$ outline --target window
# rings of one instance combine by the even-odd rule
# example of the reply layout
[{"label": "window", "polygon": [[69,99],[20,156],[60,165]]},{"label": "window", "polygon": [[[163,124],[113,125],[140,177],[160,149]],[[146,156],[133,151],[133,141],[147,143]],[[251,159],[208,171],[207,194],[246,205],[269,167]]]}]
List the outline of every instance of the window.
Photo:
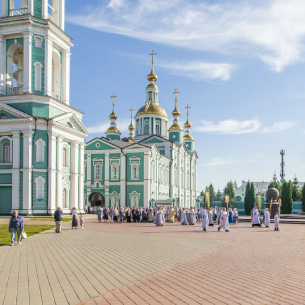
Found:
[{"label": "window", "polygon": [[155,174],[156,168],[155,163],[153,163],[151,169],[151,179],[154,183],[156,179],[155,178]]},{"label": "window", "polygon": [[95,179],[101,179],[102,175],[102,165],[100,164],[96,164],[95,167]]},{"label": "window", "polygon": [[1,115],[0,113],[0,119],[8,119],[8,116],[6,114],[2,113]]},{"label": "window", "polygon": [[2,147],[2,163],[10,163],[10,143],[6,142],[5,142]]},{"label": "window", "polygon": [[64,188],[63,191],[62,206],[63,208],[67,208],[68,206],[68,201],[67,203],[68,199],[68,192],[67,188]]},{"label": "window", "polygon": [[181,171],[181,188],[184,188],[184,173],[182,168]]},{"label": "window", "polygon": [[161,134],[160,122],[156,122],[156,134],[159,135]]},{"label": "window", "polygon": [[138,197],[137,196],[133,196],[131,202],[132,207],[138,207]]},{"label": "window", "polygon": [[41,177],[39,177],[35,179],[36,187],[36,200],[43,200],[44,198],[44,186],[45,180]]},{"label": "window", "polygon": [[44,161],[44,149],[45,143],[42,139],[38,139],[40,140],[36,141],[36,162],[39,163],[43,163]]},{"label": "window", "polygon": [[149,92],[149,101],[152,101],[152,92]]},{"label": "window", "polygon": [[135,163],[132,163],[131,166],[131,179],[139,179],[139,164]]},{"label": "window", "polygon": [[111,206],[113,207],[117,207],[118,205],[118,201],[119,203],[118,197],[115,196],[111,198]]},{"label": "window", "polygon": [[117,164],[112,164],[112,171],[111,178],[114,179],[118,179],[119,177],[119,165]]},{"label": "window", "polygon": [[144,134],[147,135],[149,134],[149,120],[145,120],[144,127]]},{"label": "window", "polygon": [[35,47],[38,48],[42,48],[42,37],[35,36],[34,38],[35,42]]},{"label": "window", "polygon": [[68,167],[68,150],[67,148],[63,148],[63,167]]},{"label": "window", "polygon": [[42,64],[38,62],[37,62],[34,64],[35,68],[35,91],[41,91],[41,76]]}]

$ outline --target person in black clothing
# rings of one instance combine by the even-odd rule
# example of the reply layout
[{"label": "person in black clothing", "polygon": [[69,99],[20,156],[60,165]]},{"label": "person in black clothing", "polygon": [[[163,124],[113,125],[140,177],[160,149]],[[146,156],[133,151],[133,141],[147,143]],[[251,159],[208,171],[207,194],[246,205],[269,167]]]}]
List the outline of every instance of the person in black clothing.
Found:
[{"label": "person in black clothing", "polygon": [[54,212],[54,218],[56,225],[56,226],[55,232],[57,233],[61,233],[62,220],[62,216],[63,212],[61,209],[61,207],[57,207],[59,208]]}]

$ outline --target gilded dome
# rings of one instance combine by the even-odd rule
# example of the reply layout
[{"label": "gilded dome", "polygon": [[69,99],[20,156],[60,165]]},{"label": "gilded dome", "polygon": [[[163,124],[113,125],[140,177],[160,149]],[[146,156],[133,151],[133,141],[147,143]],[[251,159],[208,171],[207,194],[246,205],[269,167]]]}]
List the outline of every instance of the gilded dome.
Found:
[{"label": "gilded dome", "polygon": [[128,128],[130,132],[131,131],[134,131],[135,129],[135,128],[132,122],[131,123]]},{"label": "gilded dome", "polygon": [[150,88],[154,89],[158,89],[157,85],[153,83],[152,83],[148,84],[149,85],[145,88],[147,89],[151,89]]},{"label": "gilded dome", "polygon": [[114,133],[120,134],[120,131],[115,127],[112,127],[108,128],[108,129],[105,134]]},{"label": "gilded dome", "polygon": [[193,137],[190,135],[185,135],[183,138],[184,141],[195,141]]},{"label": "gilded dome", "polygon": [[163,116],[168,118],[166,111],[160,106],[151,102],[150,103],[147,109],[145,108],[147,107],[146,105],[140,108],[137,113],[136,116],[144,114],[154,114]]},{"label": "gilded dome", "polygon": [[173,116],[180,116],[181,113],[180,112],[177,107],[177,105],[172,113]]},{"label": "gilded dome", "polygon": [[183,131],[183,129],[180,124],[173,124],[169,129],[169,131],[175,130],[182,131]]},{"label": "gilded dome", "polygon": [[186,128],[191,128],[192,126],[187,118],[187,121],[184,126]]},{"label": "gilded dome", "polygon": [[115,119],[117,119],[117,115],[115,114],[114,110],[113,110],[109,117],[111,119],[117,120]]},{"label": "gilded dome", "polygon": [[154,71],[152,67],[151,73],[147,76],[147,80],[151,82],[153,82],[157,81],[158,77],[157,76],[154,72]]}]

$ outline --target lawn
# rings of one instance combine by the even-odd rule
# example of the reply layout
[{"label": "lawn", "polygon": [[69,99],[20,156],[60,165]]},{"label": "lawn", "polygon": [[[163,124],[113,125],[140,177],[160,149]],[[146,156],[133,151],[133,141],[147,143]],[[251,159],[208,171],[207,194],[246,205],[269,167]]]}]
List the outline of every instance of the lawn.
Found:
[{"label": "lawn", "polygon": [[[56,226],[50,225],[25,225],[25,231],[28,237],[42,232],[53,228]],[[11,234],[8,230],[8,225],[4,224],[0,224],[0,246],[2,246],[10,244]],[[16,235],[16,240],[17,238],[17,233]]]},{"label": "lawn", "polygon": [[[54,217],[31,217],[33,218],[28,218],[28,220],[43,221],[54,221]],[[68,218],[62,218],[62,221],[67,222],[72,220],[72,218],[70,217],[66,217]]]}]

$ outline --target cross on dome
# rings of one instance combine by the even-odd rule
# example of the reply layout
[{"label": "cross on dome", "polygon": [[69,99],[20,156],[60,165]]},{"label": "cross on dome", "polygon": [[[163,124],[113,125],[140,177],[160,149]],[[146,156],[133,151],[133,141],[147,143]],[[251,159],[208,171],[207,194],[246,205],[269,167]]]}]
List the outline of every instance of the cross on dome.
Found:
[{"label": "cross on dome", "polygon": [[152,53],[148,54],[152,56],[152,62],[151,62],[153,66],[154,62],[154,56],[158,54],[154,52],[154,51],[153,49]]}]

